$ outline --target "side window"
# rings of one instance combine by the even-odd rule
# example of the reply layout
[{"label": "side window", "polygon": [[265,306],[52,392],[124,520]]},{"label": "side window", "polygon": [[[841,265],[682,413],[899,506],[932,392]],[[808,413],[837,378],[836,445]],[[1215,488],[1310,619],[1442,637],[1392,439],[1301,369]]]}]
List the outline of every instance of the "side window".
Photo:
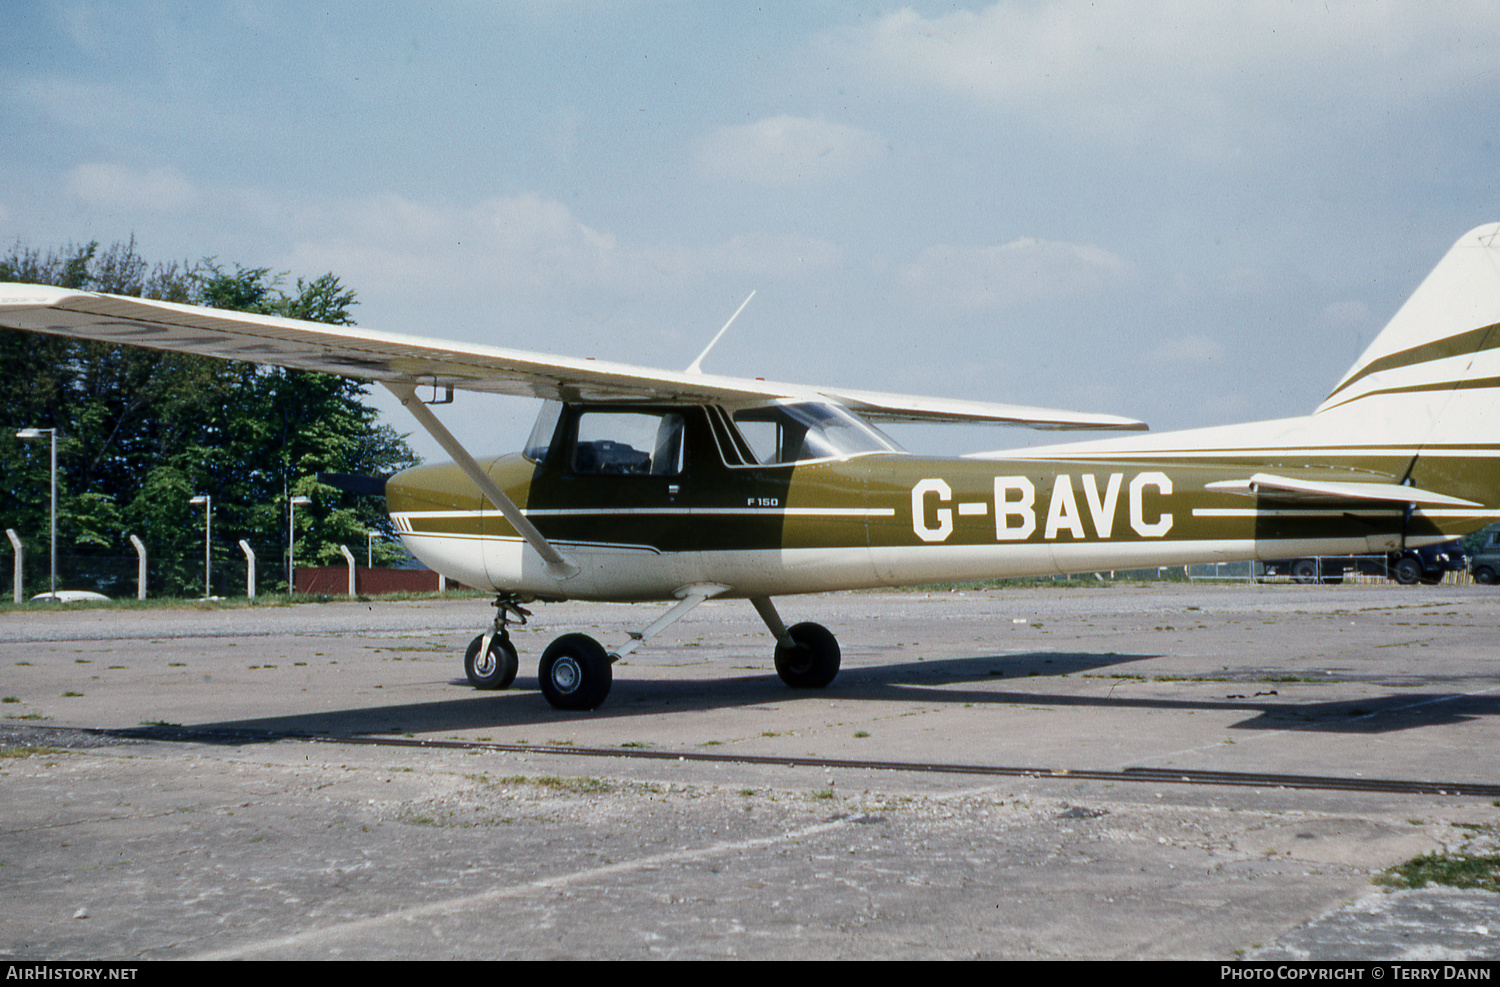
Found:
[{"label": "side window", "polygon": [[684,419],[678,412],[584,411],[579,417],[572,461],[573,471],[580,474],[643,475],[667,476],[679,474],[683,469]]},{"label": "side window", "polygon": [[872,427],[833,407],[814,403],[770,406],[739,411],[733,414],[734,424],[761,465],[777,465],[826,459],[843,458],[874,452],[897,452],[899,447]]}]

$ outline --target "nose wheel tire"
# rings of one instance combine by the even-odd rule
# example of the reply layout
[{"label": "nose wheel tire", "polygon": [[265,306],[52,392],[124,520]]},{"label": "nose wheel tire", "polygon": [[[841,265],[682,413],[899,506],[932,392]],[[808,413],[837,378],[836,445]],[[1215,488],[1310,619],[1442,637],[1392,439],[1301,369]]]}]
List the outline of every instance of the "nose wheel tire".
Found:
[{"label": "nose wheel tire", "polygon": [[492,690],[505,689],[513,683],[519,668],[518,654],[508,639],[498,635],[493,636],[486,654],[481,656],[480,651],[483,646],[483,635],[476,637],[467,648],[464,661],[466,675],[470,683],[477,689]]},{"label": "nose wheel tire", "polygon": [[794,643],[793,647],[778,644],[775,651],[775,664],[778,675],[785,684],[793,688],[824,688],[833,681],[840,669],[841,651],[833,634],[821,625],[809,622],[795,625],[787,630]]},{"label": "nose wheel tire", "polygon": [[592,710],[603,704],[612,687],[612,666],[608,655],[597,641],[584,634],[567,634],[553,641],[544,652],[539,663],[539,685],[544,696],[555,708],[571,710]]}]

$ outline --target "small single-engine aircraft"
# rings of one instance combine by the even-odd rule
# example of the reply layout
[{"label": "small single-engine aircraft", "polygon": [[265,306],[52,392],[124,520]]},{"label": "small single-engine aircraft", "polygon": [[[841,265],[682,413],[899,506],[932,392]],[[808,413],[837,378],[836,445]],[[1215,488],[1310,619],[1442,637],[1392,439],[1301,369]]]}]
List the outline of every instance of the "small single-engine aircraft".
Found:
[{"label": "small single-engine aircraft", "polygon": [[[585,634],[565,634],[546,647],[539,664],[540,690],[557,708],[593,709],[606,700],[614,662],[709,598],[747,598],[774,635],[776,672],[792,688],[826,687],[839,671],[840,651],[833,634],[815,622],[786,627],[772,603],[775,596],[858,588],[1220,561],[1395,551],[1448,540],[1500,516],[1500,226],[1492,223],[1463,236],[1312,414],[1305,417],[944,458],[911,456],[876,428],[889,422],[993,422],[1056,429],[1144,430],[1143,423],[1115,416],[776,383],[706,374],[699,359],[679,373],[25,284],[0,284],[0,325],[16,329],[333,373],[380,382],[395,394],[454,460],[397,473],[384,484],[388,509],[404,542],[419,559],[452,579],[496,592],[496,618],[467,648],[465,671],[476,688],[505,688],[517,674],[518,658],[506,626],[535,600],[678,601],[613,654]],[[537,397],[544,402],[527,446],[516,454],[479,460],[461,446],[417,395],[428,386],[449,399],[454,389]]]}]

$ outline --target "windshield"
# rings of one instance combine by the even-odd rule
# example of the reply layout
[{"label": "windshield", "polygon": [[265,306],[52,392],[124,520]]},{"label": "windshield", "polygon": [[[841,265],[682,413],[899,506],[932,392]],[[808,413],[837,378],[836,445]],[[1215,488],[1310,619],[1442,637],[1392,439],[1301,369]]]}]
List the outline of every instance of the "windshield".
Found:
[{"label": "windshield", "polygon": [[745,410],[733,413],[734,422],[762,466],[822,459],[845,458],[869,453],[901,451],[899,446],[881,432],[839,408],[829,405],[807,403],[782,405]]},{"label": "windshield", "polygon": [[546,400],[543,404],[532,431],[523,449],[523,455],[534,462],[540,463],[544,461],[552,443],[563,408],[562,403],[554,400]]}]

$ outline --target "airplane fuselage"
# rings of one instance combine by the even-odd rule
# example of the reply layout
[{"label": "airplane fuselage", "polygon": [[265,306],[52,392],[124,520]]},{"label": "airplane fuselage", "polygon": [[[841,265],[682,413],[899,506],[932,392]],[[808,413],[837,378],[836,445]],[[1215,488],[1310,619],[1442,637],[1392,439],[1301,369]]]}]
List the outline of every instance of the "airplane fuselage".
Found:
[{"label": "airplane fuselage", "polygon": [[670,469],[658,473],[576,470],[569,408],[544,454],[503,456],[480,463],[533,524],[581,568],[564,580],[546,571],[520,537],[454,466],[423,467],[397,475],[386,485],[389,507],[404,540],[419,559],[471,585],[547,598],[630,600],[670,599],[686,585],[718,584],[723,596],[758,597],[836,590],[1304,555],[1386,552],[1444,540],[1485,522],[1474,509],[1441,511],[1388,502],[1293,502],[1208,487],[1269,467],[1307,481],[1399,483],[1411,468],[1411,450],[1323,450],[1309,461],[1272,463],[1251,443],[1255,429],[1239,429],[1245,448],[1173,453],[1169,435],[1113,440],[1014,453],[1012,458],[931,458],[886,451],[782,465],[745,464],[725,455],[730,416],[706,406],[660,409],[684,419],[683,446]]}]

